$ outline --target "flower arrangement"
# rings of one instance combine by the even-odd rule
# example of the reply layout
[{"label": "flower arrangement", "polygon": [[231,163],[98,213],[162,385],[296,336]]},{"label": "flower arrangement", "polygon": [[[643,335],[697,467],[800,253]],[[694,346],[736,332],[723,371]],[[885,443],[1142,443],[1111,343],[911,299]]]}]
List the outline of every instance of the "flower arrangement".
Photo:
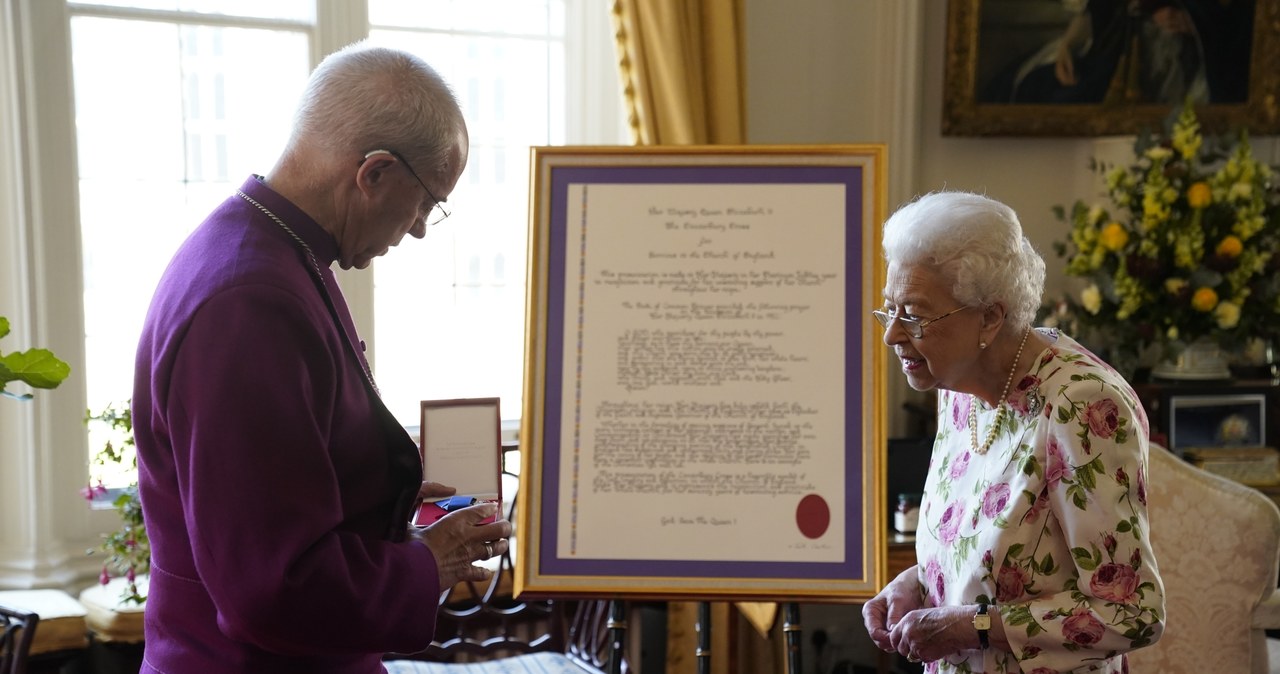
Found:
[{"label": "flower arrangement", "polygon": [[[99,580],[105,586],[112,577],[112,570],[125,579],[122,601],[141,605],[146,596],[139,589],[138,576],[149,571],[151,549],[143,518],[137,483],[135,481],[118,492],[112,502],[121,519],[121,528],[104,536],[100,549],[106,556]],[[137,471],[137,458],[132,429],[131,406],[127,403],[121,405],[110,405],[98,415],[87,413],[85,423],[104,422],[115,440],[107,440],[94,461],[101,466],[114,468],[135,476]],[[82,496],[91,501],[106,495],[108,490],[99,482],[82,489]]]},{"label": "flower arrangement", "polygon": [[1252,339],[1274,340],[1280,332],[1280,189],[1277,185],[1277,169],[1255,160],[1245,131],[1231,137],[1205,138],[1192,105],[1183,106],[1167,136],[1143,135],[1135,141],[1133,164],[1114,167],[1094,161],[1093,168],[1104,176],[1109,205],[1075,203],[1069,213],[1059,205],[1054,210],[1059,219],[1070,223],[1069,241],[1055,243],[1055,251],[1066,260],[1066,274],[1083,279],[1083,286],[1052,309],[1059,318],[1069,317],[1082,338],[1108,347],[1117,361],[1133,364],[1153,346],[1161,358],[1172,359],[1193,342],[1208,338],[1229,353],[1240,353]]}]

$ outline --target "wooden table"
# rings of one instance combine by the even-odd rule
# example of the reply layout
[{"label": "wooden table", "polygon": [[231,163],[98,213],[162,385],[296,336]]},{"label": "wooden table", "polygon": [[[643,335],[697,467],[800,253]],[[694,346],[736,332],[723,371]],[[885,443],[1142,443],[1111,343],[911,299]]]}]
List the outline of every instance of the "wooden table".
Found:
[{"label": "wooden table", "polygon": [[905,534],[891,533],[888,538],[887,553],[887,567],[888,581],[894,579],[903,571],[916,564],[915,547],[915,536],[911,534]]}]

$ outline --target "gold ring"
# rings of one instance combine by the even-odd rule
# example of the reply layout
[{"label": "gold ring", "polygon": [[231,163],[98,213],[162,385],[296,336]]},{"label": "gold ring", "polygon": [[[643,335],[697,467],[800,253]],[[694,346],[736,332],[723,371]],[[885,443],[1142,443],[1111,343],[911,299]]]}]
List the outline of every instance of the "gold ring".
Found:
[{"label": "gold ring", "polygon": [[919,657],[913,653],[907,655],[908,662],[917,663],[921,662]]},{"label": "gold ring", "polygon": [[493,545],[489,542],[484,542],[485,550],[485,558],[488,559],[494,557]]}]

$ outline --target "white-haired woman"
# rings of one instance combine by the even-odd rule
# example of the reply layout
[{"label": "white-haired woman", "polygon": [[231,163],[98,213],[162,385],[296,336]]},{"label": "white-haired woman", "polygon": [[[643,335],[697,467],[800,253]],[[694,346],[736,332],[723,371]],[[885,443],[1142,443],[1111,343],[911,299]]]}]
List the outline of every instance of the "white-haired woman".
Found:
[{"label": "white-haired woman", "polygon": [[1126,672],[1125,652],[1153,643],[1163,634],[1164,590],[1149,541],[1145,485],[1149,425],[1136,394],[1117,372],[1065,334],[1031,327],[1044,288],[1045,264],[1024,236],[1014,210],[988,197],[962,192],[937,192],[921,197],[898,210],[884,225],[883,246],[888,265],[883,308],[873,312],[910,385],[918,391],[938,389],[938,425],[917,532],[917,565],[902,573],[862,608],[865,625],[877,646],[925,664],[928,672],[1065,672],[1087,667],[1089,672]]}]

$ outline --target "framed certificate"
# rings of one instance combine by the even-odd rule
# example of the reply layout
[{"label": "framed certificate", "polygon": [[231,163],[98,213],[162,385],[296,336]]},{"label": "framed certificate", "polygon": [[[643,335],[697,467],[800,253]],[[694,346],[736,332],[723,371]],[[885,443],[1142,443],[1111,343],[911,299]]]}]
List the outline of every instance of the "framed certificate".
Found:
[{"label": "framed certificate", "polygon": [[424,479],[456,488],[456,496],[424,502],[419,506],[413,524],[425,526],[454,510],[485,501],[502,501],[501,474],[502,457],[500,430],[500,400],[495,398],[427,400],[421,402],[420,442]]},{"label": "framed certificate", "polygon": [[872,596],[883,586],[886,512],[883,495],[885,348],[866,315],[881,302],[883,266],[878,237],[885,210],[885,148],[870,145],[638,148],[534,148],[521,481],[517,512],[517,592],[555,596],[598,595],[642,597],[854,601]]}]

